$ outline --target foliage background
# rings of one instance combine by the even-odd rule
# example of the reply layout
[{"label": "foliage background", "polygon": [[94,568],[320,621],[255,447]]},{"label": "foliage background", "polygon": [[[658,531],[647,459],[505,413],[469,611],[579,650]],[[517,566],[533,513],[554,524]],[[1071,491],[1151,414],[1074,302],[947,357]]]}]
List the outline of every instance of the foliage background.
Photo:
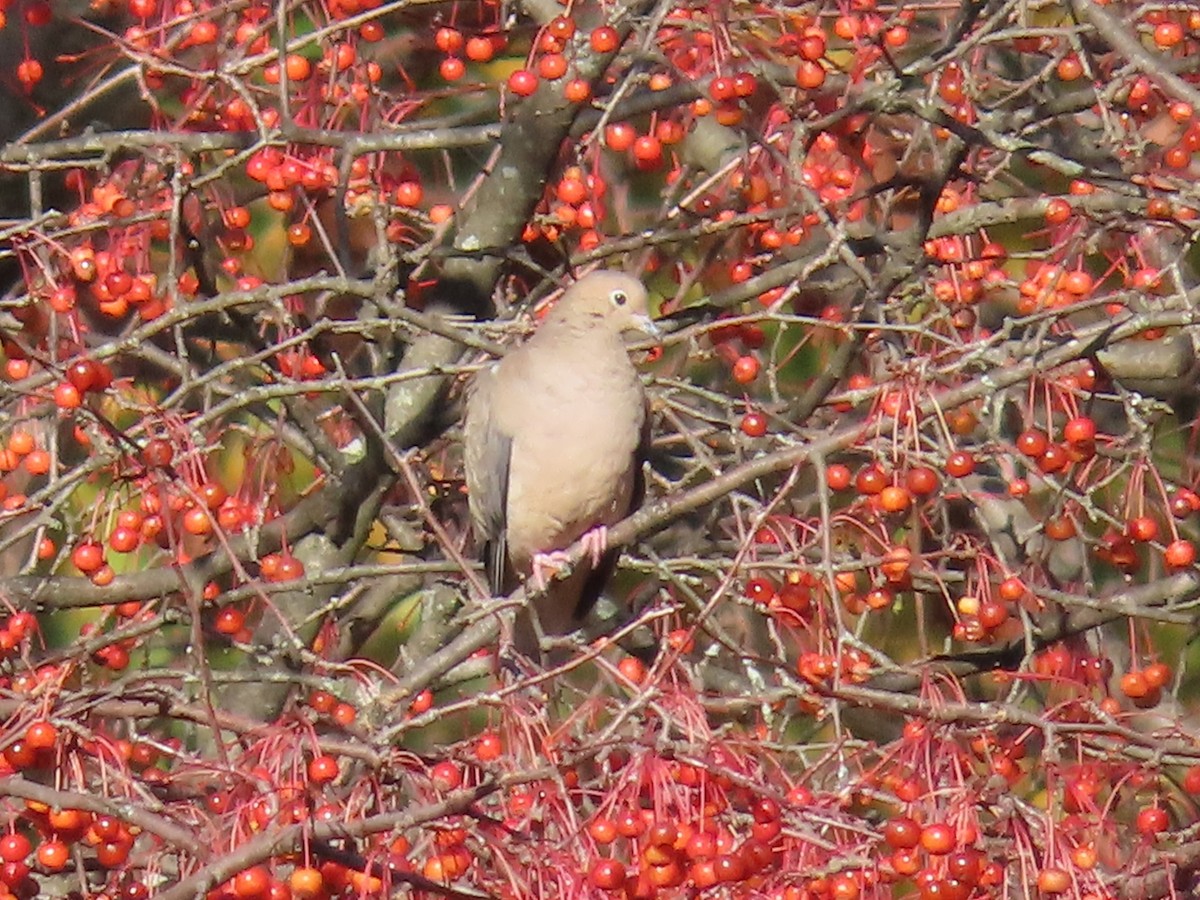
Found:
[{"label": "foliage background", "polygon": [[[0,886],[15,897],[787,897],[1184,896],[1198,884],[1195,560],[1196,107],[1200,13],[1188,4],[965,2],[521,2],[97,0],[0,0],[0,275],[4,276],[0,553]],[[626,553],[614,588],[558,666],[509,668],[497,661],[517,595],[487,598],[466,529],[456,423],[464,384],[479,365],[525,334],[554,290],[593,265],[627,268],[645,277],[670,337],[635,350],[651,390],[655,431],[647,505],[611,531]]]}]

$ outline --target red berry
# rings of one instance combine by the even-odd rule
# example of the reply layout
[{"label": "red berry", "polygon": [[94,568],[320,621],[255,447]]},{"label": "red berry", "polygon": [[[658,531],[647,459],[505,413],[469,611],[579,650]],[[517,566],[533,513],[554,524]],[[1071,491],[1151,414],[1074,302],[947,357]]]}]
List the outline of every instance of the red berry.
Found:
[{"label": "red berry", "polygon": [[457,789],[462,783],[462,771],[456,763],[448,760],[441,760],[430,769],[430,779],[436,789],[443,792]]},{"label": "red berry", "polygon": [[1174,47],[1183,41],[1185,33],[1183,26],[1178,22],[1169,20],[1159,23],[1156,27],[1154,33],[1154,41],[1159,47],[1166,48]]},{"label": "red berry", "polygon": [[356,719],[357,715],[357,709],[352,705],[345,702],[339,702],[335,706],[330,715],[331,719],[341,727],[346,728],[352,725]]},{"label": "red berry", "polygon": [[1156,521],[1148,516],[1140,516],[1132,519],[1127,523],[1126,533],[1133,541],[1148,542],[1155,540],[1158,535],[1158,527]]},{"label": "red berry", "polygon": [[708,92],[710,97],[715,101],[720,102],[734,98],[734,84],[732,78],[722,76],[713,79],[709,85]]},{"label": "red berry", "polygon": [[[1182,783],[1184,790],[1193,795],[1200,794],[1200,765],[1193,765],[1186,770]],[[4,845],[0,841],[0,858],[9,858],[4,853]]]},{"label": "red berry", "polygon": [[98,385],[99,376],[98,367],[94,361],[86,359],[80,359],[71,364],[67,369],[66,378],[82,394],[94,389]]},{"label": "red berry", "polygon": [[918,496],[927,496],[937,491],[939,485],[938,474],[932,469],[925,466],[918,466],[909,470],[905,480],[909,491]]},{"label": "red berry", "polygon": [[448,27],[440,27],[435,34],[435,44],[440,51],[447,54],[454,53],[461,49],[464,45],[464,41],[462,33],[456,29]]},{"label": "red berry", "polygon": [[41,62],[35,59],[29,58],[18,63],[16,69],[16,77],[26,92],[30,92],[42,79],[44,75],[44,68]]},{"label": "red berry", "polygon": [[734,95],[740,98],[747,98],[754,94],[757,88],[757,82],[755,76],[750,73],[743,72],[734,74],[733,79]]},{"label": "red berry", "polygon": [[662,161],[662,145],[660,140],[652,135],[642,135],[635,139],[633,146],[633,155],[640,168],[650,168]]},{"label": "red berry", "polygon": [[855,479],[855,488],[861,495],[872,496],[879,495],[888,484],[888,478],[881,468],[876,464],[872,463],[865,466],[860,470]]},{"label": "red berry", "polygon": [[1082,62],[1076,54],[1072,53],[1068,53],[1059,62],[1056,67],[1056,72],[1060,80],[1069,82],[1076,80],[1082,76],[1084,71]]},{"label": "red berry", "polygon": [[564,97],[569,101],[573,103],[580,103],[588,99],[591,95],[591,85],[586,79],[572,79],[565,84],[563,88]]},{"label": "red berry", "polygon": [[750,437],[762,437],[767,432],[767,419],[765,415],[759,412],[748,412],[743,417],[740,427],[742,432]]},{"label": "red berry", "polygon": [[1187,147],[1180,145],[1176,145],[1167,149],[1163,155],[1163,162],[1169,168],[1179,170],[1185,169],[1190,167],[1192,158],[1192,153]]},{"label": "red berry", "polygon": [[618,47],[619,35],[615,28],[608,26],[600,26],[592,31],[590,37],[590,45],[593,51],[600,53],[610,53]]},{"label": "red berry", "polygon": [[212,520],[208,510],[195,505],[184,513],[182,524],[185,531],[193,535],[205,535],[212,532]]},{"label": "red berry", "polygon": [[56,727],[52,723],[45,721],[39,721],[30,724],[26,729],[25,736],[26,743],[34,750],[47,750],[53,748],[57,742],[58,734]]},{"label": "red berry", "polygon": [[220,609],[214,621],[214,628],[218,633],[230,636],[235,635],[245,627],[245,615],[238,607],[230,605]]},{"label": "red berry", "polygon": [[1048,437],[1040,430],[1030,429],[1021,433],[1016,440],[1016,445],[1019,452],[1028,457],[1036,459],[1044,454],[1049,445]]},{"label": "red berry", "polygon": [[1047,204],[1045,212],[1045,219],[1048,224],[1060,224],[1067,221],[1070,217],[1072,213],[1072,208],[1069,202],[1061,198],[1054,198]]},{"label": "red berry", "polygon": [[215,511],[221,507],[228,497],[227,491],[218,481],[206,481],[197,488],[197,492],[204,505],[207,509]]},{"label": "red berry", "polygon": [[591,866],[588,874],[589,880],[593,886],[599,889],[613,891],[623,887],[625,883],[626,874],[625,865],[618,860],[602,858],[596,860]]},{"label": "red berry", "polygon": [[509,89],[515,94],[523,97],[532,95],[537,90],[538,84],[538,77],[533,72],[523,69],[515,70],[509,77],[508,82]]},{"label": "red berry", "polygon": [[956,843],[954,829],[946,823],[933,823],[922,828],[920,839],[920,845],[929,853],[935,855],[944,855],[950,853],[954,848]]},{"label": "red berry", "polygon": [[965,849],[956,852],[947,859],[947,870],[951,876],[968,885],[974,886],[978,883],[982,872],[984,860],[980,852],[973,849]]},{"label": "red berry", "polygon": [[566,73],[568,65],[566,57],[559,53],[549,53],[540,58],[538,62],[538,74],[541,78],[552,81],[560,78]]},{"label": "red berry", "polygon": [[964,477],[971,474],[974,470],[975,462],[973,455],[966,451],[955,451],[948,456],[946,461],[945,468],[947,473],[955,477]]},{"label": "red berry", "polygon": [[737,383],[744,385],[751,383],[757,378],[760,370],[760,363],[756,357],[749,355],[745,355],[738,358],[735,362],[732,368],[732,376]]},{"label": "red berry", "polygon": [[0,860],[7,862],[20,862],[25,860],[33,850],[28,838],[23,834],[15,832],[0,837]]},{"label": "red berry", "polygon": [[1168,544],[1164,552],[1164,559],[1169,568],[1180,569],[1190,567],[1195,562],[1196,554],[1195,548],[1191,541],[1183,539],[1178,539]]},{"label": "red berry", "polygon": [[1136,824],[1137,829],[1141,834],[1151,837],[1164,831],[1169,827],[1169,818],[1166,811],[1160,806],[1154,805],[1141,809],[1137,815]]},{"label": "red berry", "polygon": [[1150,692],[1150,687],[1141,671],[1134,670],[1123,674],[1120,680],[1120,691],[1127,697],[1131,699],[1139,699],[1147,696]]},{"label": "red berry", "polygon": [[327,784],[335,781],[340,773],[340,768],[336,758],[330,755],[321,755],[313,758],[309,763],[307,769],[309,780],[317,784]]},{"label": "red berry", "polygon": [[1040,891],[1047,894],[1061,894],[1069,890],[1071,885],[1071,875],[1061,868],[1053,867],[1048,867],[1038,872],[1037,886]]},{"label": "red berry", "polygon": [[618,665],[619,672],[629,681],[634,684],[640,684],[644,682],[647,673],[645,664],[638,658],[632,656],[628,656],[621,659]]},{"label": "red berry", "polygon": [[555,17],[547,24],[546,29],[549,34],[558,40],[563,41],[567,40],[575,34],[576,30],[576,24],[570,16],[564,15],[560,15]]},{"label": "red berry", "polygon": [[492,59],[495,52],[495,48],[492,41],[486,37],[480,37],[476,36],[469,39],[466,43],[465,52],[468,59],[477,62],[486,62]]},{"label": "red berry", "polygon": [[55,387],[54,394],[54,402],[61,409],[69,409],[78,408],[82,403],[82,397],[80,391],[74,385],[69,382],[61,382]]},{"label": "red berry", "polygon": [[102,545],[95,541],[84,541],[75,547],[72,553],[72,562],[82,573],[89,574],[95,572],[104,565],[105,557]]},{"label": "red berry", "polygon": [[1157,662],[1147,665],[1143,671],[1143,675],[1148,685],[1152,688],[1163,688],[1171,679],[1173,674],[1170,666],[1161,662]]},{"label": "red berry", "polygon": [[799,54],[803,59],[810,61],[817,61],[825,55],[827,44],[824,35],[819,33],[805,35],[801,40],[798,46]]},{"label": "red berry", "polygon": [[152,439],[143,448],[141,454],[142,462],[149,468],[164,468],[170,465],[173,458],[173,448],[169,442],[159,439]]},{"label": "red berry", "polygon": [[314,690],[309,696],[307,702],[312,709],[320,714],[327,714],[331,712],[337,701],[335,696],[327,691],[319,690]]},{"label": "red berry", "polygon": [[763,576],[749,579],[743,592],[747,598],[764,605],[768,604],[776,596],[776,591],[772,582]]},{"label": "red berry", "polygon": [[1082,444],[1094,440],[1097,430],[1094,420],[1086,416],[1079,416],[1070,420],[1064,428],[1063,437],[1069,444]]},{"label": "red berry", "polygon": [[842,464],[830,464],[826,470],[826,480],[831,490],[838,491],[846,489],[850,484],[852,476],[850,469],[846,466]]},{"label": "red berry", "polygon": [[233,880],[233,895],[240,900],[265,900],[271,884],[271,878],[269,872],[265,866],[255,866],[237,873]]},{"label": "red berry", "polygon": [[46,870],[50,872],[57,872],[62,870],[67,864],[69,857],[69,850],[64,842],[57,840],[50,840],[41,844],[37,851],[37,861]]},{"label": "red berry", "polygon": [[476,756],[482,761],[491,761],[497,759],[503,752],[503,745],[500,738],[496,733],[488,732],[483,734],[477,739],[475,747],[476,751]]},{"label": "red berry", "polygon": [[287,883],[291,891],[291,896],[299,900],[315,900],[328,896],[325,890],[325,880],[320,869],[309,867],[300,867],[293,870]]},{"label": "red berry", "polygon": [[804,60],[798,65],[796,72],[796,81],[798,86],[806,90],[813,90],[823,85],[826,77],[824,69],[818,61]]},{"label": "red berry", "polygon": [[886,485],[879,495],[879,505],[886,512],[893,513],[902,512],[907,509],[911,503],[911,496],[907,488],[896,485]]},{"label": "red berry", "polygon": [[605,144],[612,150],[618,152],[624,152],[632,146],[637,137],[636,131],[631,124],[622,122],[608,125],[605,130]]},{"label": "red berry", "polygon": [[1008,620],[1009,614],[1008,606],[1004,602],[996,600],[985,600],[980,605],[978,613],[978,622],[986,629],[990,631],[995,629]]},{"label": "red berry", "polygon": [[913,819],[906,817],[890,819],[884,827],[883,836],[886,843],[894,849],[908,849],[915,848],[921,840],[922,829]]},{"label": "red berry", "polygon": [[1037,460],[1039,470],[1046,473],[1053,473],[1061,471],[1069,464],[1070,458],[1066,449],[1058,444],[1050,444],[1042,455]]}]

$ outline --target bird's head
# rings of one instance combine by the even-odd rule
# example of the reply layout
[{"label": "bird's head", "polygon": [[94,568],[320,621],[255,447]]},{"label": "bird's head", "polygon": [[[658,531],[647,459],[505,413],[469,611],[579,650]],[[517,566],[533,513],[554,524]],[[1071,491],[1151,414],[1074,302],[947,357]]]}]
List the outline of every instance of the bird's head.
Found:
[{"label": "bird's head", "polygon": [[573,329],[587,329],[601,327],[618,334],[628,331],[636,331],[657,337],[662,333],[648,315],[648,295],[645,287],[637,278],[622,272],[601,270],[590,273],[568,288],[547,316],[546,324],[557,323]]}]

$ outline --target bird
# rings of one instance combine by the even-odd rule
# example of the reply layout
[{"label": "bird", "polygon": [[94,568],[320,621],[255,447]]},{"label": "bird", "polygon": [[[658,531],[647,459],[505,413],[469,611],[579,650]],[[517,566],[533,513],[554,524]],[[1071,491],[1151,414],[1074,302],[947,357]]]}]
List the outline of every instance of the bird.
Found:
[{"label": "bird", "polygon": [[[660,332],[648,315],[648,292],[640,280],[621,271],[597,270],[582,277],[564,292],[528,340],[476,374],[468,390],[463,424],[464,466],[470,515],[477,540],[482,543],[491,593],[502,597],[524,581],[538,589],[528,606],[516,614],[512,646],[528,659],[540,659],[540,635],[564,635],[575,629],[601,592],[616,563],[617,552],[607,547],[607,529],[639,506],[644,493],[642,465],[649,443],[648,399],[622,336],[631,330],[657,336]],[[587,554],[573,572],[550,581],[546,574],[559,574],[565,560],[563,550],[582,538]]]}]

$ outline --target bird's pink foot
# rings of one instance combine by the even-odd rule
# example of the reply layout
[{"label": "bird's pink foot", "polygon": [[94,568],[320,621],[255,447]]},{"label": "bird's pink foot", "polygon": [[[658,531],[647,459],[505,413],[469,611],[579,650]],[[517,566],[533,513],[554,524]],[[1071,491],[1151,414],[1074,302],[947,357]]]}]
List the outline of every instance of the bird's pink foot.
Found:
[{"label": "bird's pink foot", "polygon": [[536,553],[531,560],[531,575],[534,585],[538,591],[545,591],[548,583],[548,575],[552,577],[567,567],[569,563],[569,556],[563,551],[554,551],[547,553]]},{"label": "bird's pink foot", "polygon": [[593,568],[598,568],[602,558],[608,547],[608,526],[600,525],[588,531],[581,536],[580,540],[583,548],[590,558]]}]

